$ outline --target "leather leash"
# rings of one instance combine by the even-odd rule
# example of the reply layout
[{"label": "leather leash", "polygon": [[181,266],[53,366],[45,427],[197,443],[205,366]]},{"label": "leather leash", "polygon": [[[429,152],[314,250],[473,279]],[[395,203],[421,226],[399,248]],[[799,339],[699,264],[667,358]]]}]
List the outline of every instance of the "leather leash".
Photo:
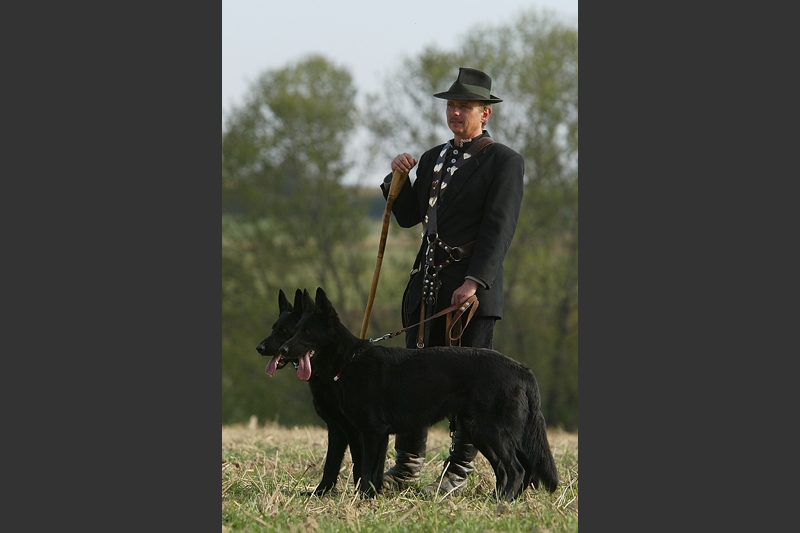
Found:
[{"label": "leather leash", "polygon": [[[453,305],[417,323],[402,329],[382,336],[374,339],[368,339],[373,343],[392,338],[399,334],[433,319],[439,317],[452,311],[456,311],[450,321],[450,325],[446,332],[447,336],[452,341],[458,340],[461,336],[472,318],[479,304],[479,302],[476,295],[472,295],[466,301],[461,304]],[[463,326],[454,338],[451,334],[454,325],[459,324],[461,318],[467,310],[470,309]]]},{"label": "leather leash", "polygon": [[[430,317],[425,320],[430,320],[452,311],[456,310],[452,319],[453,324],[459,323],[461,318],[468,308],[471,308],[464,325],[459,330],[457,337],[452,337],[449,330],[453,327],[448,324],[448,331],[446,332],[451,341],[459,339],[463,333],[472,317],[479,303],[476,295],[473,295],[461,304],[451,306]],[[370,338],[368,342],[372,343],[387,339],[392,338],[405,331],[421,324],[421,322],[395,332],[386,334],[381,337],[374,339]],[[338,381],[341,377],[342,372],[349,362],[355,357],[358,350],[344,364],[337,374],[334,376],[333,381]]]}]

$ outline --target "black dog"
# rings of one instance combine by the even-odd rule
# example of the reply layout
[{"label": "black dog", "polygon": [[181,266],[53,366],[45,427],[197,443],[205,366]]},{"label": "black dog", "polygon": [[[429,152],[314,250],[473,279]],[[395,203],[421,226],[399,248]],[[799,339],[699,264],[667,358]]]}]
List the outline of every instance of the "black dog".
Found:
[{"label": "black dog", "polygon": [[[328,431],[328,443],[322,479],[312,494],[321,495],[335,487],[345,451],[349,444],[353,465],[353,477],[357,487],[361,471],[361,449],[360,434],[338,408],[338,404],[334,392],[334,385],[312,375],[307,362],[294,360],[298,378],[309,382],[315,410],[325,423]],[[296,326],[302,315],[303,293],[297,288],[293,306],[289,303],[283,291],[279,289],[279,315],[273,325],[271,334],[257,345],[256,349],[262,356],[273,356],[265,369],[267,375],[272,376],[276,370],[284,367],[291,360],[280,355],[279,350],[282,345],[293,336]]]},{"label": "black dog", "polygon": [[494,350],[468,347],[430,347],[419,349],[379,346],[353,335],[342,323],[323,290],[318,287],[314,303],[307,291],[303,293],[303,316],[297,324],[294,336],[280,348],[281,360],[291,360],[305,372],[309,369],[313,378],[334,386],[336,406],[355,426],[361,434],[363,449],[360,490],[367,496],[374,496],[381,488],[389,435],[433,424],[448,416],[457,416],[463,430],[492,466],[495,472],[497,496],[510,500],[516,498],[531,484],[538,489],[540,481],[552,493],[558,485],[558,472],[547,440],[545,420],[540,408],[540,395],[537,382],[530,368]]}]

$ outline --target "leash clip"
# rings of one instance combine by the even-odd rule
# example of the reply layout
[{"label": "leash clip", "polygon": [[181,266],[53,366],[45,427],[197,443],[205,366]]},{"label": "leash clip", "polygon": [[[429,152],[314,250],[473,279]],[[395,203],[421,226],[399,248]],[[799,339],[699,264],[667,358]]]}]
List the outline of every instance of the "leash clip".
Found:
[{"label": "leash clip", "polygon": [[371,338],[368,340],[372,343],[373,343],[388,339],[389,338],[391,338],[395,335],[391,333],[387,333],[380,337],[376,338]]}]

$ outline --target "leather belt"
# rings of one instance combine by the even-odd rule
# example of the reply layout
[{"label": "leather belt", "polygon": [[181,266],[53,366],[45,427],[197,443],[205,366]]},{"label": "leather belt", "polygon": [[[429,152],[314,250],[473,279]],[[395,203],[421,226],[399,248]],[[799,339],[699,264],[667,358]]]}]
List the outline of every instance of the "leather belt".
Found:
[{"label": "leather belt", "polygon": [[[449,264],[454,261],[457,262],[472,255],[475,243],[475,241],[473,241],[464,245],[452,248],[439,241],[439,246],[449,253],[450,257],[442,264]],[[458,257],[454,256],[455,253]]]}]

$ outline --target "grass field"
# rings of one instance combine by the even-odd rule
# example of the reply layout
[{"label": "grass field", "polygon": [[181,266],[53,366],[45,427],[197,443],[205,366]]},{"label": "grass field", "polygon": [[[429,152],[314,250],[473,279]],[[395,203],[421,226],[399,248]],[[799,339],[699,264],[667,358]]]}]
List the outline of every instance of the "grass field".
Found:
[{"label": "grass field", "polygon": [[[548,428],[548,436],[559,472],[559,487],[553,494],[530,488],[518,499],[510,503],[496,501],[494,490],[494,474],[487,460],[479,454],[475,462],[476,469],[470,477],[468,487],[459,494],[446,498],[426,496],[421,490],[440,473],[451,440],[442,425],[432,428],[429,433],[427,458],[419,485],[398,492],[384,493],[373,499],[362,499],[354,494],[349,453],[345,454],[337,490],[324,497],[307,496],[320,480],[327,444],[326,429],[318,427],[287,428],[275,425],[260,426],[253,421],[248,425],[222,427],[222,533],[237,531],[260,532],[278,531],[327,533],[332,532],[380,532],[539,533],[578,532],[578,434]],[[394,440],[390,439],[386,468],[393,464]]]}]

